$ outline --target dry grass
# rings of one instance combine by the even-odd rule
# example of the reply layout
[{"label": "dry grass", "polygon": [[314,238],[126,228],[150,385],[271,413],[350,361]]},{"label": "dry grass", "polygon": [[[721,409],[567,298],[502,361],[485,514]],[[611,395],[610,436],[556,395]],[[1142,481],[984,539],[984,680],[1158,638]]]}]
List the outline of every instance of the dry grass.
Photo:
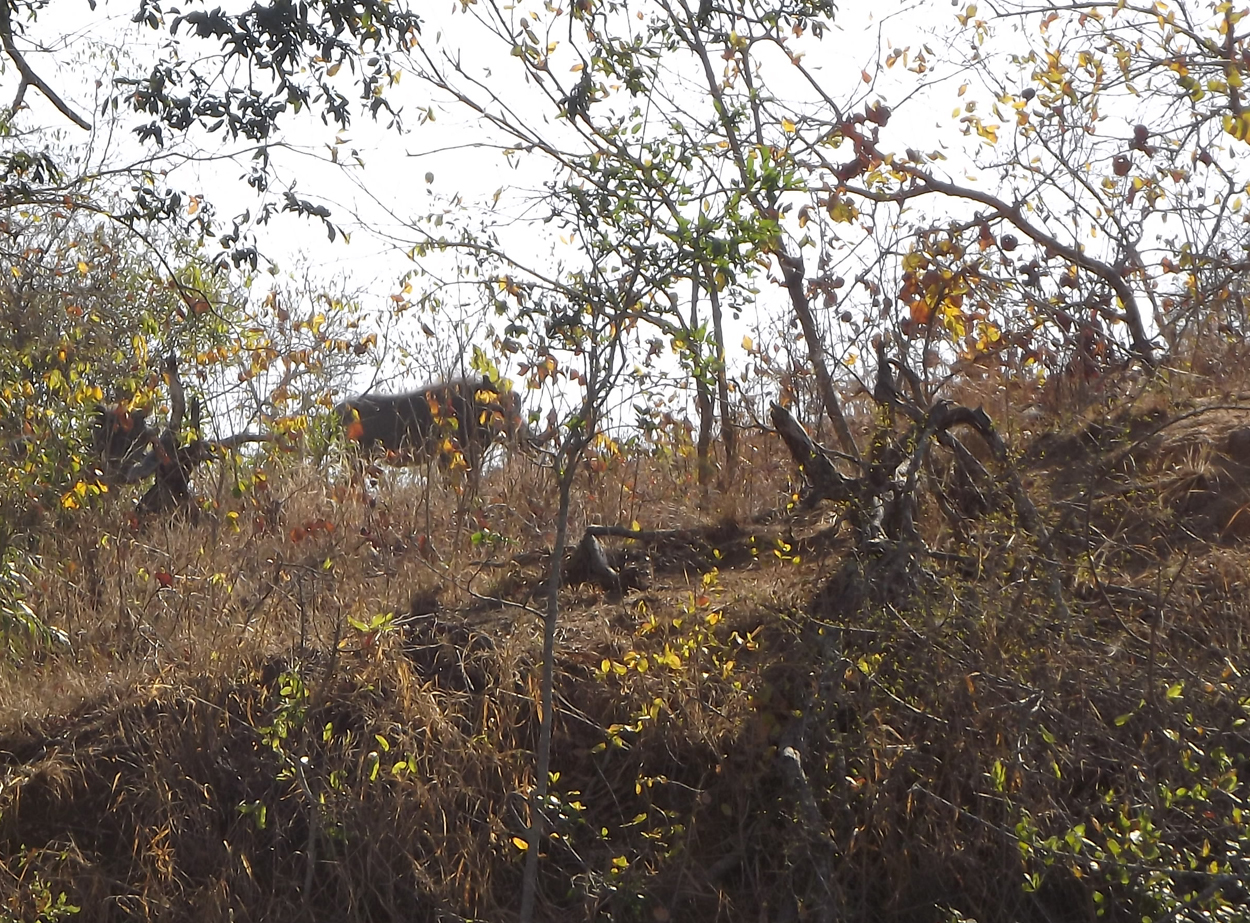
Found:
[{"label": "dry grass", "polygon": [[[233,495],[239,472],[221,471],[204,510],[187,519],[136,522],[118,497],[49,536],[33,600],[42,616],[68,634],[74,652],[47,654],[0,674],[0,751],[7,753],[0,797],[4,907],[17,919],[33,918],[52,890],[65,891],[92,919],[347,919],[434,918],[445,912],[489,918],[507,917],[518,882],[522,794],[531,782],[534,723],[533,664],[540,629],[534,610],[488,602],[525,552],[547,546],[555,524],[545,469],[519,457],[490,472],[476,498],[410,471],[386,471],[365,497],[344,473],[276,463]],[[561,636],[563,718],[556,743],[582,761],[615,724],[636,725],[646,703],[661,695],[681,712],[667,731],[674,746],[698,748],[705,764],[747,699],[727,683],[697,682],[698,692],[631,671],[620,687],[595,675],[604,656],[627,657],[644,608],[666,613],[687,605],[702,576],[695,571],[661,594],[607,607],[592,590],[569,590]],[[575,525],[636,520],[662,528],[696,518],[693,463],[680,455],[659,463],[604,454],[588,466]],[[635,775],[633,761],[605,759],[596,772],[595,807],[616,802],[607,779]],[[603,887],[587,882],[580,904],[602,900]]]},{"label": "dry grass", "polygon": [[[1162,884],[1100,879],[1090,857],[1123,831],[1149,839],[1179,868],[1190,848],[1235,867],[1248,838],[1232,819],[1245,760],[1247,574],[1239,542],[1250,530],[1239,427],[1250,426],[1250,410],[1207,410],[1193,374],[1108,385],[1088,407],[1059,409],[1077,424],[1045,434],[1047,417],[1007,424],[1027,484],[1057,536],[1044,553],[1026,539],[998,496],[990,514],[954,529],[931,499],[923,505],[922,593],[897,600],[873,585],[872,561],[854,552],[833,508],[751,526],[752,514],[785,505],[791,468],[775,438],[748,433],[732,493],[700,490],[687,444],[650,446],[615,454],[602,445],[581,476],[572,535],[591,524],[636,522],[651,530],[720,523],[713,546],[654,556],[652,585],[615,603],[590,586],[562,590],[552,815],[541,888],[542,919],[753,921],[762,919],[977,920],[1091,919],[1097,887],[1112,920],[1160,913]],[[191,520],[134,523],[118,497],[47,535],[33,604],[71,638],[72,651],[48,651],[0,671],[0,919],[54,920],[58,893],[93,920],[515,920],[526,792],[532,782],[541,564],[554,527],[554,494],[540,465],[519,457],[491,471],[475,498],[409,472],[387,472],[366,501],[343,474],[275,460],[260,479],[223,467],[199,488],[212,502]],[[1021,384],[979,379],[961,396],[1004,420],[1025,401]],[[1060,621],[1041,577],[1043,553],[1062,570],[1070,617]],[[818,823],[781,764],[786,747],[801,755]],[[1221,778],[1226,789],[1200,804],[1175,791]],[[1091,845],[1075,853],[1063,841],[1080,822]],[[877,422],[867,410],[854,416],[865,432]]]}]

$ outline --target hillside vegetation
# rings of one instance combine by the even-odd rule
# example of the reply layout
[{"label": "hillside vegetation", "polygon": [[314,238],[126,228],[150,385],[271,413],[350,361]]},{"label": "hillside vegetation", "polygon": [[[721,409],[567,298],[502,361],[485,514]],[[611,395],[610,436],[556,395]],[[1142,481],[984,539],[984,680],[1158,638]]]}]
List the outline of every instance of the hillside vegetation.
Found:
[{"label": "hillside vegetation", "polygon": [[[586,583],[561,589],[549,834],[543,842],[538,915],[547,920],[1137,920],[1245,918],[1250,844],[1244,811],[1249,695],[1244,644],[1250,627],[1244,538],[1250,537],[1250,393],[1181,367],[1113,381],[1064,410],[1071,426],[1033,412],[1026,429],[993,380],[969,383],[1010,441],[1011,464],[1051,530],[1045,549],[1017,525],[1001,482],[981,486],[985,506],[972,510],[948,454],[931,456],[914,569],[892,575],[855,539],[844,504],[794,505],[792,464],[775,434],[744,430],[740,474],[758,505],[749,507],[731,489],[699,504],[692,447],[679,438],[598,452],[577,478],[574,533],[595,522],[648,529],[647,541],[602,539],[633,563],[639,585],[618,598]],[[514,455],[489,471],[477,496],[389,469],[366,496],[331,459],[322,467],[278,453],[247,466],[228,460],[203,467],[195,511],[136,518],[123,491],[42,524],[27,602],[58,635],[43,642],[14,637],[0,680],[0,918],[16,920],[514,920],[537,732],[537,666],[552,514],[543,459]],[[865,406],[852,422],[865,435],[905,431]]]},{"label": "hillside vegetation", "polygon": [[839,3],[828,0],[461,0],[257,0],[250,4],[0,0],[0,922],[98,921],[962,923],[1249,921],[1247,543],[1250,539],[1250,11],[1224,0],[1029,0]]}]

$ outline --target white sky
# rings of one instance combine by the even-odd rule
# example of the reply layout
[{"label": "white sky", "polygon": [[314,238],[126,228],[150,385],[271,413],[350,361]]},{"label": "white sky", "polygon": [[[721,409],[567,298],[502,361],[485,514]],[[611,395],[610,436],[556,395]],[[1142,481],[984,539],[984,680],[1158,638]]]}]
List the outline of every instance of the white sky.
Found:
[{"label": "white sky", "polygon": [[[405,112],[404,132],[388,131],[357,112],[351,128],[338,136],[314,117],[287,118],[283,135],[294,151],[278,155],[274,198],[291,181],[301,197],[331,205],[334,219],[353,235],[350,245],[328,243],[322,225],[284,215],[257,231],[261,250],[283,273],[310,270],[316,279],[363,292],[366,309],[388,312],[401,275],[414,268],[396,240],[417,239],[406,225],[409,218],[449,208],[449,218],[491,224],[512,251],[549,264],[561,253],[557,229],[525,210],[525,200],[551,176],[549,164],[536,155],[504,160],[495,149],[473,146],[493,140],[482,124],[458,104],[431,98],[429,87],[406,77],[388,97]],[[853,95],[884,99],[896,109],[882,146],[944,149],[950,158],[945,167],[959,178],[959,163],[972,164],[952,109],[978,96],[976,87],[961,99],[955,93],[964,76],[948,70],[943,80],[915,95],[919,78],[901,67],[885,71],[878,63],[878,50],[931,44],[939,57],[959,57],[943,46],[959,7],[921,2],[842,3],[834,28],[822,41],[806,40],[806,66],[819,74],[840,103]],[[90,112],[100,99],[93,81],[112,79],[109,57],[92,42],[121,43],[139,67],[158,51],[165,34],[130,24],[134,3],[111,0],[90,15],[85,0],[59,0],[44,11],[28,35],[47,43],[51,54],[30,53],[29,62],[81,112]],[[517,63],[474,22],[475,7],[467,15],[455,1],[418,6],[424,19],[423,47],[458,57],[525,117],[543,123],[543,130],[557,135],[568,130],[548,101],[527,84]],[[59,126],[55,133],[96,166],[122,163],[144,156],[127,127],[117,128],[100,117],[91,135],[67,123],[32,89],[25,124]],[[249,208],[255,216],[259,203],[241,179],[246,160],[178,164],[171,182],[210,197],[222,219]],[[789,314],[783,291],[761,284],[756,316],[743,315],[746,326]],[[577,77],[567,70],[577,60],[564,45],[552,55],[552,71],[571,84]],[[449,262],[428,261],[431,277],[413,280],[414,296],[451,270]],[[331,144],[338,147],[340,163],[357,151],[365,165],[349,174],[330,163]],[[786,83],[786,67],[768,79],[775,95],[807,93]],[[0,99],[10,99],[17,77],[11,66],[0,77]],[[609,117],[613,102],[592,108],[593,118]],[[422,124],[416,114],[427,105],[436,119]],[[741,327],[727,336],[731,350],[741,339]],[[273,282],[264,275],[255,284],[263,293]],[[992,100],[980,90],[983,113]],[[860,71],[870,72],[872,85],[863,84]],[[457,196],[463,211],[448,205]]]},{"label": "white sky", "polygon": [[[318,266],[332,267],[372,287],[407,270],[412,265],[369,240],[369,230],[400,232],[405,217],[424,212],[455,193],[467,204],[486,202],[501,185],[506,189],[497,212],[507,215],[511,190],[538,189],[550,170],[538,157],[514,158],[520,169],[506,165],[497,151],[470,147],[488,138],[481,126],[456,103],[432,101],[437,120],[418,125],[417,109],[431,102],[428,88],[406,78],[390,96],[405,111],[404,133],[389,132],[358,112],[350,129],[337,137],[342,155],[352,148],[361,154],[366,167],[355,174],[359,189],[328,163],[336,134],[313,117],[287,118],[283,139],[305,153],[277,157],[280,181],[295,181],[300,196],[335,206],[335,219],[347,220],[348,212],[357,211],[367,224],[355,229],[352,245],[325,246],[325,230],[312,222],[281,218],[269,232],[260,229],[262,249],[285,265],[306,251]],[[129,23],[135,4],[110,0],[90,14],[84,0],[57,0],[29,27],[28,36],[45,43],[51,54],[29,53],[29,61],[80,113],[89,114],[100,98],[94,80],[108,80],[113,72],[103,52],[92,49],[92,42],[120,42],[139,67],[160,50],[163,34]],[[454,55],[484,75],[523,114],[530,113],[557,134],[561,126],[553,113],[518,76],[521,69],[494,44],[487,44],[473,19],[453,3],[418,6],[425,21],[422,44]],[[860,87],[860,69],[872,66],[880,26],[872,13],[890,5],[851,3],[838,13],[837,26],[823,42],[813,43],[805,64],[830,76],[826,84],[836,90]],[[126,127],[110,136],[106,118],[96,117],[94,138],[60,119],[34,89],[29,91],[26,124],[59,126],[58,135],[82,152],[91,143],[94,162],[120,163],[143,156]],[[252,191],[238,181],[247,163],[179,165],[172,178],[211,197],[223,217],[257,204]],[[893,45],[915,44],[926,39],[937,19],[948,20],[952,13],[921,4],[922,14],[913,9],[889,19],[884,34]],[[12,66],[0,75],[0,99],[10,98],[17,78]],[[576,59],[561,49],[553,55],[553,71]],[[904,72],[894,87],[880,86],[888,94],[914,80]],[[433,173],[434,183],[426,184],[425,173]]]}]

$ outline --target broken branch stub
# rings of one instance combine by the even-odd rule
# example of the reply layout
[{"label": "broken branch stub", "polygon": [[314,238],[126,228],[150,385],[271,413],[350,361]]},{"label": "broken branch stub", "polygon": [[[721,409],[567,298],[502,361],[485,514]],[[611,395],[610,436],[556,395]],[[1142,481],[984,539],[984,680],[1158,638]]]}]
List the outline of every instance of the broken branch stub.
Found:
[{"label": "broken branch stub", "polygon": [[854,497],[854,480],[845,477],[838,472],[825,450],[815,443],[802,426],[784,406],[774,402],[770,406],[770,416],[773,426],[783,440],[810,487],[810,491],[804,498],[804,506],[811,507],[823,499],[846,501]]}]

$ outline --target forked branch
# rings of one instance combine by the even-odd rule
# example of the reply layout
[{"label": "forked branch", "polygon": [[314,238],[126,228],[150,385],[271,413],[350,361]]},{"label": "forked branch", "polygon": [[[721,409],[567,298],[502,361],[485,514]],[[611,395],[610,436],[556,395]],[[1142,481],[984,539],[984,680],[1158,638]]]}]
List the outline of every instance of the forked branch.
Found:
[{"label": "forked branch", "polygon": [[11,109],[14,113],[23,105],[26,89],[30,86],[36,87],[52,104],[59,112],[76,125],[85,130],[91,130],[91,124],[76,112],[34,71],[14,42],[11,16],[12,12],[9,2],[0,2],[0,43],[17,68],[21,78]]}]

